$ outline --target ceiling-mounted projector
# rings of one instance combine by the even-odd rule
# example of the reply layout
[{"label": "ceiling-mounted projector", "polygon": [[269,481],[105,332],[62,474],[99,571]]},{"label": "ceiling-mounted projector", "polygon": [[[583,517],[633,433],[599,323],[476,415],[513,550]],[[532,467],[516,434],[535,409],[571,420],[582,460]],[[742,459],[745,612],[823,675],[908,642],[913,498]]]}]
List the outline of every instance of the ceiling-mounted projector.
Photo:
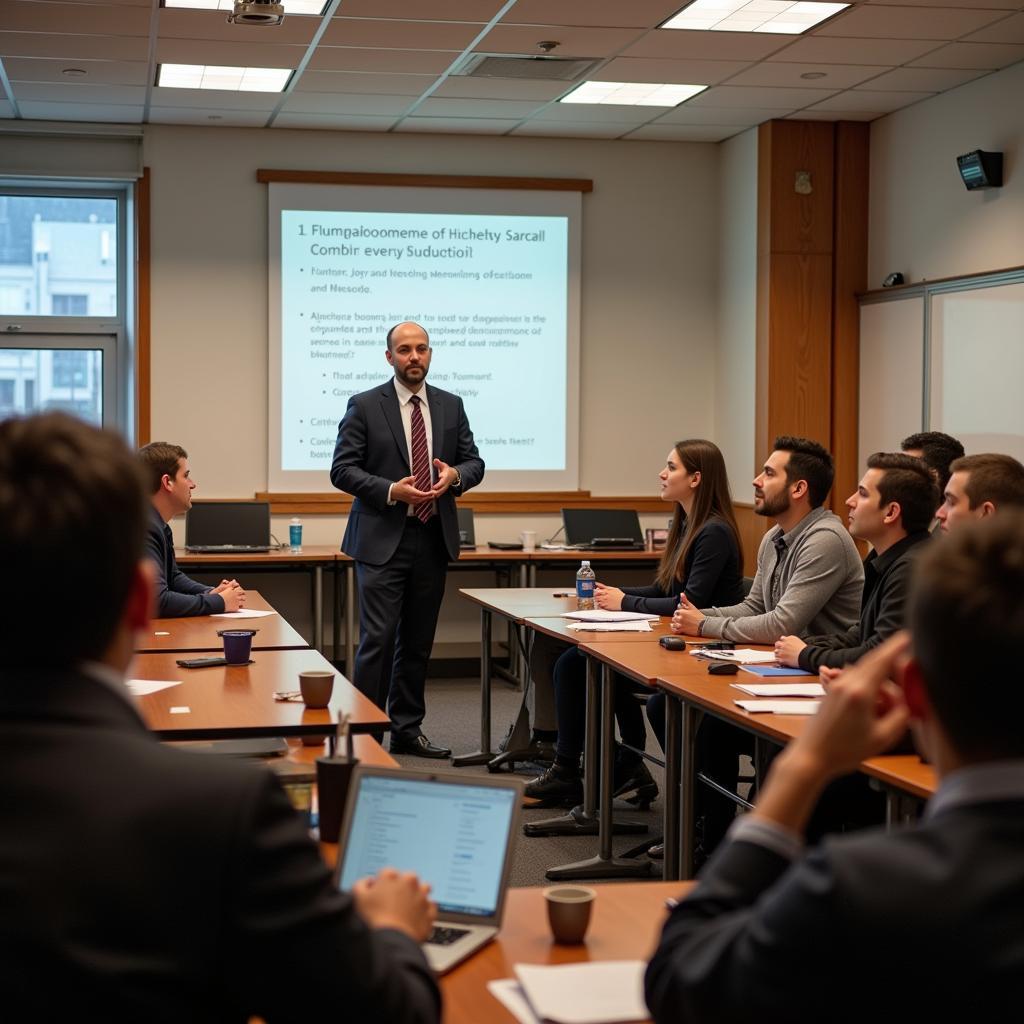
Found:
[{"label": "ceiling-mounted projector", "polygon": [[226,17],[229,23],[248,25],[271,26],[277,26],[283,23],[285,12],[283,4],[274,0],[235,0],[233,11]]}]

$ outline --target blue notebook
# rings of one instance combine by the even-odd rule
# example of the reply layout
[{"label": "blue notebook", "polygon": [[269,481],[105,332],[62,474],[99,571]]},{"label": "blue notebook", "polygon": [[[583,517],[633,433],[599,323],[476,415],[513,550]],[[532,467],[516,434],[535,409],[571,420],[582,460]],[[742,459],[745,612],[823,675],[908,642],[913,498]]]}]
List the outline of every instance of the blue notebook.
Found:
[{"label": "blue notebook", "polygon": [[806,676],[813,676],[814,674],[799,668],[792,668],[783,666],[761,665],[741,665],[742,671],[764,678],[777,677]]}]

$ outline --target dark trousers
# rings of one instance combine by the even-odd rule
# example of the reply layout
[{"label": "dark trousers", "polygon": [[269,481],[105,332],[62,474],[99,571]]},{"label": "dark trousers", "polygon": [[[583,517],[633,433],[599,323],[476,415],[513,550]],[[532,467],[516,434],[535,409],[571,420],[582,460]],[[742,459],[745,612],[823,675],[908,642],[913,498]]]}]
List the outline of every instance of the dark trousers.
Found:
[{"label": "dark trousers", "polygon": [[[561,759],[578,761],[584,745],[586,714],[586,657],[575,647],[570,647],[558,659],[553,670],[558,726],[556,753]],[[645,747],[646,735],[641,706],[632,696],[632,688],[625,679],[616,678],[614,682],[615,696],[615,713],[621,739],[625,743],[642,751]]]},{"label": "dark trousers", "polygon": [[428,663],[445,586],[448,556],[437,515],[425,525],[410,515],[395,553],[388,563],[379,566],[356,562],[360,610],[360,639],[355,661],[353,681],[359,690],[390,715],[392,734],[411,739],[419,735],[425,711],[424,693]]}]

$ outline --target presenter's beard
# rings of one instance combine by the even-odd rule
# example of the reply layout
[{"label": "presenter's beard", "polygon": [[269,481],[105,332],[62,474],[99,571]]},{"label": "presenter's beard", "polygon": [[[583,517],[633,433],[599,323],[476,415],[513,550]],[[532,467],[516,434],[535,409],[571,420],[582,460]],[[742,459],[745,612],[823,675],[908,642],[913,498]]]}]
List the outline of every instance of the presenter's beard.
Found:
[{"label": "presenter's beard", "polygon": [[396,369],[396,376],[408,389],[413,390],[421,385],[425,380],[428,368],[422,366],[415,368],[421,371],[418,375],[411,376],[408,371],[402,372]]}]

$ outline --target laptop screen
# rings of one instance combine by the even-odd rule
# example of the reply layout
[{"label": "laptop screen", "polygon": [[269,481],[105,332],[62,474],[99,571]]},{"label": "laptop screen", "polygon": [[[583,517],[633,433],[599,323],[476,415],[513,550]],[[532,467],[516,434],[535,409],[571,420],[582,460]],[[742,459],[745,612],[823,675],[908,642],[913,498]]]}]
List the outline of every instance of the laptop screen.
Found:
[{"label": "laptop screen", "polygon": [[411,779],[398,773],[357,775],[353,782],[359,789],[348,798],[355,801],[344,845],[338,885],[348,891],[356,881],[388,867],[415,873],[431,886],[431,897],[438,905],[439,914],[461,914],[488,917],[496,913],[519,792],[517,788],[446,782],[436,779]]},{"label": "laptop screen", "polygon": [[268,502],[228,502],[199,503],[192,506],[186,517],[186,547],[226,545],[270,546],[270,506]]},{"label": "laptop screen", "polygon": [[569,544],[588,545],[596,538],[608,538],[627,539],[634,542],[643,542],[643,537],[637,512],[630,509],[561,509],[566,538]]}]

